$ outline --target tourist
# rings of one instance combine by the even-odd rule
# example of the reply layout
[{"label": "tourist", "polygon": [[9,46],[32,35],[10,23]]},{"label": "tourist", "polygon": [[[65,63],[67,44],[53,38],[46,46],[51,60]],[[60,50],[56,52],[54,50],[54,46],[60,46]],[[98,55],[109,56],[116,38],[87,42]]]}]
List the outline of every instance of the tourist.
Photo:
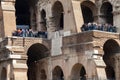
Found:
[{"label": "tourist", "polygon": [[32,29],[29,29],[28,33],[28,37],[33,37],[33,33]]},{"label": "tourist", "polygon": [[108,23],[104,24],[98,24],[94,22],[94,23],[83,24],[81,28],[82,33],[83,31],[96,30],[104,31],[111,32],[117,32],[117,31],[116,27],[111,25],[112,24],[106,24]]}]

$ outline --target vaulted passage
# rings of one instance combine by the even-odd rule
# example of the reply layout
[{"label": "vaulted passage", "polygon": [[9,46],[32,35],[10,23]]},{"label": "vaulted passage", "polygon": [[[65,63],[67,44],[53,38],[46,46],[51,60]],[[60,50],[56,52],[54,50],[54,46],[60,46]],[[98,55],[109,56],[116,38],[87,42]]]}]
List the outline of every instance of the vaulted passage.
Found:
[{"label": "vaulted passage", "polygon": [[27,53],[28,57],[28,65],[32,63],[33,62],[37,61],[41,59],[49,56],[50,54],[47,52],[49,51],[46,46],[45,46],[41,44],[37,43],[35,44],[34,44],[29,48]]},{"label": "vaulted passage", "polygon": [[63,30],[64,26],[64,11],[62,3],[58,1],[56,1],[53,6],[52,9],[53,18],[54,20],[53,21],[56,29],[54,30]]},{"label": "vaulted passage", "polygon": [[[36,80],[36,77],[37,73],[36,75],[37,70],[36,72],[37,68],[36,62],[40,60],[49,56],[49,54],[50,56],[49,51],[46,46],[43,45],[39,43],[35,43],[37,44],[34,44],[29,48],[27,53],[28,57],[27,63],[28,69],[28,75],[27,73],[28,77],[28,80]],[[44,71],[41,72],[44,73]]]},{"label": "vaulted passage", "polygon": [[90,1],[85,1],[81,3],[81,7],[83,16],[84,23],[87,23],[95,21],[94,20],[94,16],[96,11],[95,7],[96,8],[94,4]]},{"label": "vaulted passage", "polygon": [[71,74],[71,80],[86,80],[86,71],[83,65],[82,65],[78,63],[79,64],[75,64],[72,69]]},{"label": "vaulted passage", "polygon": [[107,41],[106,41],[103,48],[104,52],[104,54],[103,59],[106,65],[106,70],[107,78],[110,80],[117,80],[118,78],[117,74],[119,74],[120,73],[119,69],[120,71],[120,68],[118,67],[120,64],[117,64],[120,62],[115,58],[120,57],[120,47],[116,41],[111,39]]},{"label": "vaulted passage", "polygon": [[54,80],[64,80],[64,75],[62,70],[61,67],[57,66],[54,68],[52,75],[53,79]]},{"label": "vaulted passage", "polygon": [[15,12],[16,16],[16,24],[19,25],[30,25],[30,17],[29,4],[28,5],[29,1],[28,3],[29,0],[16,0],[15,6],[16,10],[16,14]]},{"label": "vaulted passage", "polygon": [[112,5],[108,2],[106,2],[102,4],[100,11],[102,15],[102,18],[105,24],[106,23],[113,24],[113,12],[112,14],[113,9]]}]

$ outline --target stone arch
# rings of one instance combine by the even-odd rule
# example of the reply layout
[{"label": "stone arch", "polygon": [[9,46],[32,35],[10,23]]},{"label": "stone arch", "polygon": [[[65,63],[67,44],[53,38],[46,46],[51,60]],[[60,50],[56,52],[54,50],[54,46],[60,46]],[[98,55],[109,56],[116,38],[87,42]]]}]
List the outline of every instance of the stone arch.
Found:
[{"label": "stone arch", "polygon": [[97,13],[97,9],[95,4],[91,1],[82,1],[80,5],[81,7],[82,12],[84,21],[84,23],[94,22],[96,19],[95,17]]},{"label": "stone arch", "polygon": [[4,67],[3,69],[2,67],[1,78],[0,80],[7,80],[7,71]]},{"label": "stone arch", "polygon": [[116,72],[118,72],[117,68],[120,69],[117,67],[115,67],[119,65],[115,64],[119,61],[115,61],[116,57],[116,56],[120,56],[120,47],[118,43],[116,43],[118,42],[112,39],[110,39],[108,40],[104,43],[103,49],[104,51],[103,59],[106,65],[106,69],[104,70],[106,70],[107,78],[110,79],[114,79],[112,80],[117,79],[115,78],[119,76],[116,76]]},{"label": "stone arch", "polygon": [[53,69],[52,73],[52,77],[53,79],[51,80],[64,80],[64,74],[62,68],[59,66],[57,66]]},{"label": "stone arch", "polygon": [[102,21],[102,24],[108,23],[113,25],[113,12],[112,14],[113,10],[113,7],[111,3],[107,1],[106,1],[102,3],[100,10],[101,15],[103,23]]},{"label": "stone arch", "polygon": [[71,79],[69,80],[86,80],[86,72],[85,67],[81,64],[78,63],[76,64],[72,67],[71,74]]},{"label": "stone arch", "polygon": [[53,4],[52,9],[53,21],[55,29],[56,30],[63,30],[64,28],[64,9],[62,3],[59,1],[57,1]]},{"label": "stone arch", "polygon": [[50,55],[49,52],[48,48],[44,45],[39,43],[34,43],[36,44],[31,45],[28,50],[27,53],[28,59],[28,63],[27,64],[37,61],[41,59],[49,56]]},{"label": "stone arch", "polygon": [[47,80],[47,78],[46,71],[43,69],[41,69],[40,72],[40,79],[43,80]]},{"label": "stone arch", "polygon": [[36,80],[36,77],[37,73],[36,75],[37,70],[36,72],[37,68],[37,66],[36,62],[40,60],[49,56],[50,55],[49,52],[48,48],[44,45],[39,43],[38,43],[31,45],[28,50],[27,53],[28,58],[27,63],[28,69],[27,73],[28,71],[27,76],[28,74],[28,80]]},{"label": "stone arch", "polygon": [[119,53],[120,51],[119,43],[115,40],[114,39],[111,39],[107,40],[104,44],[103,48],[104,52],[104,55],[112,55],[114,53]]},{"label": "stone arch", "polygon": [[41,22],[40,22],[42,29],[42,31],[47,31],[46,20],[46,12],[43,8],[40,12],[41,16]]}]

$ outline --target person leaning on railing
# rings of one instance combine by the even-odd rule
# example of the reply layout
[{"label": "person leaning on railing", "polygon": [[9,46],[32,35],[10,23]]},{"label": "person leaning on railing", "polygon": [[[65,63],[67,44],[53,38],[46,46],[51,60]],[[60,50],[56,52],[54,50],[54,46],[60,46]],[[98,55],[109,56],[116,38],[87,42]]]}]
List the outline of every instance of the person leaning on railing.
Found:
[{"label": "person leaning on railing", "polygon": [[98,30],[110,32],[117,32],[117,30],[116,26],[113,26],[110,24],[105,23],[107,24],[99,24],[93,23],[89,23],[87,24],[83,24],[81,28],[82,33],[83,31],[94,30]]}]

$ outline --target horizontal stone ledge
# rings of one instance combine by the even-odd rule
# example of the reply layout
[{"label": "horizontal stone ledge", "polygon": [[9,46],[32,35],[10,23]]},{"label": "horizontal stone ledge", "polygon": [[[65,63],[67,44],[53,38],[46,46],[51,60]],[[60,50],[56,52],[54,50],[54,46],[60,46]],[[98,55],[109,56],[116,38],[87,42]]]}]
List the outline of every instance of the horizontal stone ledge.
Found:
[{"label": "horizontal stone ledge", "polygon": [[99,67],[106,67],[106,66],[103,60],[94,60],[96,66]]},{"label": "horizontal stone ledge", "polygon": [[2,5],[2,10],[5,11],[15,11],[15,9],[13,5]]},{"label": "horizontal stone ledge", "polygon": [[12,51],[19,51],[17,52],[21,51],[19,52],[24,52],[24,47],[20,46],[11,46],[7,45],[9,46],[5,46],[6,48]]},{"label": "horizontal stone ledge", "polygon": [[27,69],[28,68],[26,64],[21,64],[15,63],[17,64],[13,64],[13,68],[20,69]]}]

